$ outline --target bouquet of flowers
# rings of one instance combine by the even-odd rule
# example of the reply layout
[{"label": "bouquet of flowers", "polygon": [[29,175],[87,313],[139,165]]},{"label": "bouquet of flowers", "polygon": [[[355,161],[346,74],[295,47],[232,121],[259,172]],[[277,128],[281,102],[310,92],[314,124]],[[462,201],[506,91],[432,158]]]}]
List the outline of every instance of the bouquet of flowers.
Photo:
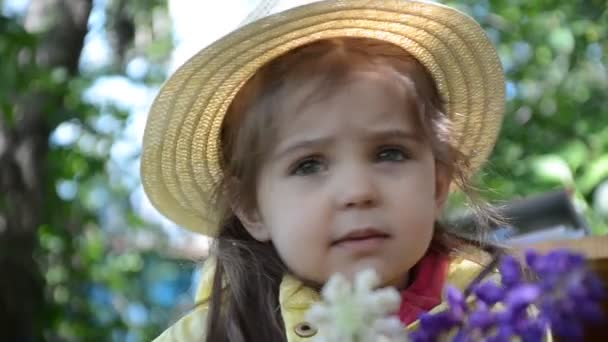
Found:
[{"label": "bouquet of flowers", "polygon": [[308,319],[320,328],[315,341],[331,342],[366,341],[497,341],[511,341],[515,339],[526,342],[542,341],[549,331],[555,335],[574,340],[582,338],[584,321],[600,322],[604,317],[599,303],[605,296],[603,285],[600,279],[586,267],[584,256],[565,250],[557,250],[542,256],[531,250],[526,252],[525,263],[530,275],[525,277],[522,266],[513,256],[502,256],[498,268],[501,278],[501,283],[491,280],[475,281],[463,292],[449,285],[444,289],[448,308],[441,311],[422,314],[419,318],[419,327],[409,334],[405,327],[394,314],[400,304],[401,299],[397,290],[389,288],[375,289],[379,281],[374,271],[369,270],[359,273],[352,284],[340,275],[333,276],[322,290],[324,301],[313,306],[307,314]]}]

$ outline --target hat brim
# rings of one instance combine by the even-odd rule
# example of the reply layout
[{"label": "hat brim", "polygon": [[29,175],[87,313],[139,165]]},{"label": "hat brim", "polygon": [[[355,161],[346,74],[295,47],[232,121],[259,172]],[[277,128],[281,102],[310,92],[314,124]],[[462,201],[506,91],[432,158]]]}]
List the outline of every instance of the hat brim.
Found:
[{"label": "hat brim", "polygon": [[470,17],[452,8],[434,3],[397,0],[352,0],[348,1],[325,1],[299,7],[254,22],[233,32],[200,51],[176,71],[162,87],[150,110],[144,134],[141,168],[143,186],[153,205],[163,214],[181,226],[211,236],[216,234],[219,217],[214,204],[213,194],[221,178],[220,157],[220,135],[222,122],[227,109],[238,90],[263,64],[295,48],[318,40],[337,37],[363,37],[379,39],[402,47],[421,62],[429,71],[447,105],[447,111],[453,123],[453,142],[470,160],[469,174],[474,173],[484,162],[493,148],[501,125],[504,108],[505,84],[503,70],[495,49],[480,26]]}]

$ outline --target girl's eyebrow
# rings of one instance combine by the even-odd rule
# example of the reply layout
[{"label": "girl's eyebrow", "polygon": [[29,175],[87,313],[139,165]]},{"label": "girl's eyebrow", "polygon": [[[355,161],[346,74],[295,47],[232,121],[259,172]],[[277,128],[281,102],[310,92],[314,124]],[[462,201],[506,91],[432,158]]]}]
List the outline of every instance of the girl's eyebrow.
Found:
[{"label": "girl's eyebrow", "polygon": [[416,132],[413,132],[397,128],[390,128],[388,129],[384,129],[370,132],[366,137],[370,140],[388,140],[392,139],[401,140],[410,140],[414,142],[418,143],[422,141],[422,136]]},{"label": "girl's eyebrow", "polygon": [[[420,134],[396,128],[390,128],[388,129],[378,130],[369,132],[364,135],[364,139],[372,141],[391,140],[408,140],[415,143],[418,143],[422,141]],[[273,159],[280,159],[298,150],[313,149],[330,144],[333,139],[332,137],[322,137],[320,138],[313,138],[298,140],[296,140],[287,144],[282,149],[280,146],[275,154]]]},{"label": "girl's eyebrow", "polygon": [[332,137],[324,137],[322,138],[313,138],[297,140],[296,139],[292,142],[285,144],[283,148],[279,147],[276,152],[273,159],[280,159],[298,150],[312,149],[316,147],[328,145],[333,139]]}]

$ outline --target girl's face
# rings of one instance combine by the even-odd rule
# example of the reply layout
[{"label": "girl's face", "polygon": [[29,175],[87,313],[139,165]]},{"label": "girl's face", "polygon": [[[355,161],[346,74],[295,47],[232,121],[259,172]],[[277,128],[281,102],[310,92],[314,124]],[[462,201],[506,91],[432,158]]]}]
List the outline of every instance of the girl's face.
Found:
[{"label": "girl's face", "polygon": [[240,216],[248,231],[258,240],[271,240],[285,264],[295,275],[318,284],[324,284],[332,274],[339,272],[351,278],[356,272],[366,268],[373,268],[378,272],[384,285],[404,286],[408,272],[422,257],[427,250],[433,235],[433,226],[449,189],[449,180],[442,172],[438,172],[431,148],[416,124],[414,112],[408,112],[408,108],[415,108],[403,94],[407,88],[396,86],[395,80],[377,72],[356,72],[343,87],[317,101],[306,101],[307,96],[313,91],[314,84],[309,84],[284,100],[284,106],[292,111],[284,114],[278,128],[278,139],[267,160],[262,166],[258,180],[257,209],[255,213]]}]

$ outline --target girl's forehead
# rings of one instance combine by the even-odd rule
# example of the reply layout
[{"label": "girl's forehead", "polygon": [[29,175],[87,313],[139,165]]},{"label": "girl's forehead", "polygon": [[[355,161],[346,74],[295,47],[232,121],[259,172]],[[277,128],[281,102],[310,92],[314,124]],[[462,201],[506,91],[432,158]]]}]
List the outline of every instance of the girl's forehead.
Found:
[{"label": "girl's forehead", "polygon": [[331,131],[323,125],[353,127],[359,125],[359,129],[371,129],[394,125],[415,126],[417,105],[410,102],[417,96],[409,96],[406,80],[396,80],[383,73],[375,71],[361,71],[352,74],[342,82],[323,87],[320,81],[305,83],[299,88],[283,97],[278,119],[278,131],[280,140],[295,134],[299,135],[307,133],[302,131],[314,130],[319,134],[323,131]]},{"label": "girl's forehead", "polygon": [[[336,107],[348,106],[358,102],[365,107],[369,107],[370,103],[365,103],[365,100],[377,98],[378,94],[385,95],[387,101],[375,105],[382,107],[393,107],[391,112],[396,112],[408,118],[408,113],[417,110],[418,106],[415,90],[408,78],[390,70],[383,70],[389,68],[380,68],[378,69],[369,69],[353,70],[339,79],[333,79],[323,75],[314,76],[294,82],[289,82],[280,91],[279,101],[275,101],[275,116],[279,129],[289,127],[303,115],[310,115],[310,111],[321,110],[329,110],[325,115],[331,115],[330,106]],[[373,98],[370,93],[377,95]]]},{"label": "girl's forehead", "polygon": [[306,100],[319,100],[334,95],[347,89],[354,84],[363,83],[372,83],[379,87],[404,91],[403,86],[403,77],[390,69],[385,67],[375,69],[369,68],[353,68],[339,75],[325,74],[313,74],[289,80],[281,90],[285,100],[289,102],[306,102]]}]

